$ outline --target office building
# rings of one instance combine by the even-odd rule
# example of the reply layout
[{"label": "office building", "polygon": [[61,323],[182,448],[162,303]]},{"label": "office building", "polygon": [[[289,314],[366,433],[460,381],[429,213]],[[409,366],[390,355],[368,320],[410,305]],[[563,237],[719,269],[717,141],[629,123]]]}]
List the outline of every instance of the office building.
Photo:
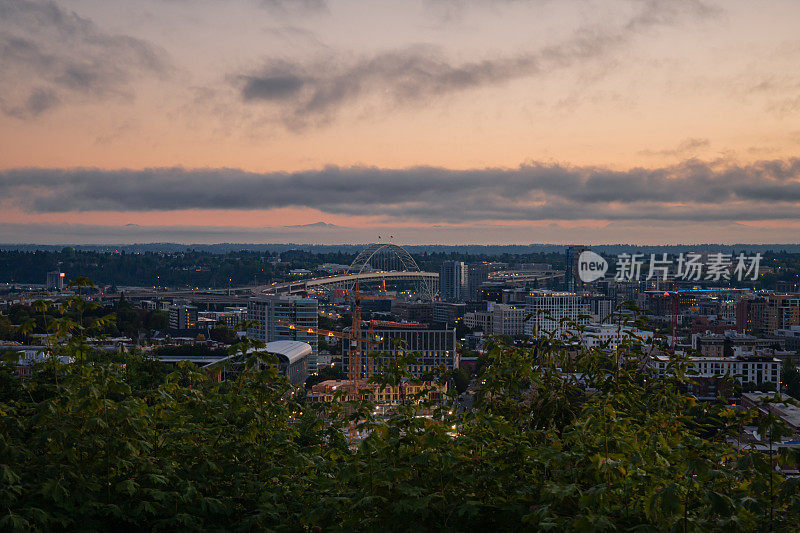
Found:
[{"label": "office building", "polygon": [[516,306],[505,304],[492,304],[489,308],[492,319],[491,333],[495,335],[519,335],[525,333],[524,326],[524,320],[527,314],[526,310],[524,306]]},{"label": "office building", "polygon": [[403,321],[416,322],[428,322],[432,320],[433,316],[433,303],[420,301],[414,302],[410,302],[399,300],[391,300],[391,313]]},{"label": "office building", "polygon": [[488,311],[476,311],[474,312],[469,312],[464,314],[463,323],[467,328],[480,330],[487,335],[492,334],[493,328],[493,314]]},{"label": "office building", "polygon": [[490,302],[503,303],[503,293],[508,287],[504,282],[486,282],[477,290],[477,299],[481,301]]},{"label": "office building", "polygon": [[367,399],[376,404],[376,409],[383,411],[387,407],[410,402],[417,403],[426,402],[443,403],[446,399],[447,385],[433,382],[424,382],[404,381],[397,385],[383,386],[377,383],[364,382],[356,383],[352,381],[338,380],[329,380],[313,385],[307,396],[308,402],[331,402],[338,396],[342,395],[345,400],[354,401]]},{"label": "office building", "polygon": [[[362,366],[361,377],[365,377],[370,369],[370,363],[374,372],[379,372],[382,367],[388,365],[392,359],[402,352],[418,354],[418,361],[414,364],[409,366],[409,370],[415,377],[439,369],[451,370],[458,367],[458,357],[457,353],[455,328],[433,330],[418,328],[398,328],[375,329],[374,334],[381,341],[369,349],[369,353],[374,353],[378,354],[372,363],[362,354],[361,362]],[[350,358],[353,348],[350,343],[345,343],[342,358],[342,365],[348,375],[348,379],[353,379],[358,376],[350,376]]]},{"label": "office building", "polygon": [[737,353],[743,353],[755,354],[760,351],[782,347],[782,340],[775,338],[761,338],[745,334],[741,334],[729,329],[720,334],[714,333],[707,333],[693,334],[691,338],[692,349],[698,351],[704,356],[719,357],[735,355]]},{"label": "office building", "polygon": [[558,292],[543,290],[534,290],[526,298],[525,311],[532,316],[525,324],[524,329],[526,334],[534,336],[562,335],[565,331],[574,328],[575,324],[586,324],[586,319],[580,316],[588,313],[586,307],[582,302],[580,296],[571,292]]},{"label": "office building", "polygon": [[460,261],[446,261],[442,263],[440,271],[439,280],[440,298],[444,301],[459,301],[467,299],[467,286],[468,274],[467,269],[464,263]]},{"label": "office building", "polygon": [[592,315],[592,321],[598,323],[613,321],[613,315],[617,307],[615,299],[602,295],[583,295],[582,301],[586,307],[588,314]]},{"label": "office building", "polygon": [[736,328],[739,333],[757,333],[763,328],[765,323],[766,299],[762,298],[756,298],[752,299],[742,299],[736,303]]},{"label": "office building", "polygon": [[200,319],[204,319],[211,323],[212,327],[220,323],[229,328],[236,329],[239,323],[246,319],[247,312],[247,308],[233,307],[226,307],[224,311],[207,311],[198,313]]},{"label": "office building", "polygon": [[51,271],[46,273],[46,290],[56,290],[60,291],[64,289],[65,283],[65,273],[58,271]]},{"label": "office building", "polygon": [[584,288],[585,284],[579,277],[578,259],[582,252],[589,249],[585,246],[568,246],[565,251],[565,286],[567,291],[572,292],[579,292]]},{"label": "office building", "polygon": [[471,300],[478,300],[478,293],[483,283],[487,281],[491,267],[488,262],[481,262],[468,265],[467,284],[467,297]]},{"label": "office building", "polygon": [[774,333],[775,338],[782,342],[786,350],[800,351],[800,326],[792,326],[786,329],[777,329]]},{"label": "office building", "polygon": [[447,326],[452,326],[463,317],[466,311],[466,304],[462,303],[448,302],[437,302],[439,301],[433,303],[432,321],[436,323],[443,324]]},{"label": "office building", "polygon": [[184,330],[197,329],[198,325],[198,311],[197,307],[189,305],[172,305],[169,310],[169,321],[170,329],[177,330]]},{"label": "office building", "polygon": [[283,340],[301,341],[309,344],[312,348],[312,352],[308,359],[308,374],[317,374],[318,337],[316,332],[307,328],[318,328],[318,303],[316,299],[285,295],[260,295],[250,299],[248,303],[247,316],[249,320],[255,323],[247,331],[248,338],[265,342],[271,342]]},{"label": "office building", "polygon": [[800,296],[796,295],[774,294],[767,298],[765,313],[766,331],[770,334],[779,329],[787,329],[793,326],[800,325]]}]

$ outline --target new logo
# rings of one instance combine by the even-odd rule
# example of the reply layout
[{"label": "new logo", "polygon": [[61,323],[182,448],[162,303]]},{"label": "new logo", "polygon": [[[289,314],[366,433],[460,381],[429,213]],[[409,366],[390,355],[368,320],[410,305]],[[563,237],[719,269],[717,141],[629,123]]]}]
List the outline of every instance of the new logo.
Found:
[{"label": "new logo", "polygon": [[579,278],[585,283],[589,283],[601,278],[604,276],[608,269],[608,264],[606,260],[596,253],[586,250],[581,253],[578,258],[578,270]]}]

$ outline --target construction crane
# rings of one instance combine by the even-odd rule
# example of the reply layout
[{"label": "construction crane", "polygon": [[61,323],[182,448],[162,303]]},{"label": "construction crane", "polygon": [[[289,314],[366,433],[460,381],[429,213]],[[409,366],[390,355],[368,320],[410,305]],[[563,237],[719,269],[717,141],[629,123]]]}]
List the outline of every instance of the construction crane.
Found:
[{"label": "construction crane", "polygon": [[[383,339],[375,335],[374,328],[391,328],[396,327],[425,329],[428,325],[391,321],[362,319],[362,300],[390,300],[394,298],[387,294],[380,294],[360,292],[358,280],[356,281],[354,289],[346,292],[345,297],[353,299],[352,310],[351,332],[347,333],[328,330],[279,321],[276,325],[295,330],[304,330],[310,334],[317,334],[325,337],[342,339],[350,341],[350,355],[348,369],[348,375],[351,381],[356,382],[356,389],[363,379],[369,379],[375,372],[375,359],[368,357],[369,350],[383,341]],[[367,358],[366,363],[366,369],[363,368],[363,358]],[[365,335],[364,328],[365,324],[367,328]]]},{"label": "construction crane", "polygon": [[[349,295],[353,299],[351,335],[355,338],[351,343],[350,357],[349,362],[349,378],[357,383],[361,381],[362,367],[362,352],[365,356],[370,345],[368,344],[365,352],[363,340],[361,340],[362,332],[361,300],[390,300],[393,298],[387,294],[379,294],[363,293],[359,291],[359,283],[357,279],[354,288]],[[369,360],[367,366],[366,377],[369,378],[374,372],[374,360]],[[371,321],[368,326],[368,338],[375,338],[373,326]]]},{"label": "construction crane", "polygon": [[698,288],[688,289],[677,289],[677,280],[673,284],[673,290],[645,290],[644,293],[657,294],[662,294],[666,297],[671,297],[672,301],[672,326],[671,353],[675,352],[677,328],[678,304],[679,295],[698,293],[732,292],[735,291],[748,291],[751,289],[745,288],[720,288],[702,289]]}]

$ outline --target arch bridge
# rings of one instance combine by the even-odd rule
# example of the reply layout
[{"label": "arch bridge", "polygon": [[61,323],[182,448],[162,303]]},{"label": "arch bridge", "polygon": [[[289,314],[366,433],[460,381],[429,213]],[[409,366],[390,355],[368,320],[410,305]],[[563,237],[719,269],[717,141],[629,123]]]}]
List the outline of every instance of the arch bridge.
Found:
[{"label": "arch bridge", "polygon": [[432,299],[439,290],[439,273],[421,271],[411,255],[402,247],[389,243],[376,243],[370,245],[359,253],[345,274],[303,279],[258,287],[256,292],[280,294],[295,294],[319,291],[344,290],[354,290],[357,281],[360,287],[380,287],[384,289],[387,285],[412,284],[416,293],[425,299]]}]

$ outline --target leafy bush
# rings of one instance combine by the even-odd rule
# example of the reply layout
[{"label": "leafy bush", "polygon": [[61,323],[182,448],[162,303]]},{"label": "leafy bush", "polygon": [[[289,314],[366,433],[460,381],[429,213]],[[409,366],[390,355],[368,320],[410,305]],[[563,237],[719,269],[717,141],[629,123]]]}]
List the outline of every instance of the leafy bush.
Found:
[{"label": "leafy bush", "polygon": [[[189,364],[164,377],[150,364],[82,362],[64,366],[51,359],[29,380],[9,381],[0,400],[0,530],[128,531],[132,530],[345,531],[371,530],[518,531],[797,531],[800,526],[800,496],[797,479],[786,479],[774,471],[775,462],[794,458],[739,450],[725,443],[725,436],[737,431],[744,419],[723,401],[701,405],[680,391],[686,379],[684,363],[676,358],[664,379],[652,379],[640,359],[590,349],[571,354],[556,342],[532,348],[496,344],[488,356],[474,411],[460,412],[453,391],[444,406],[411,401],[380,417],[369,402],[311,403],[272,368],[250,365],[234,379],[223,382]],[[766,420],[761,431],[777,438],[782,433],[776,420]],[[402,365],[377,381],[393,383],[402,377]],[[61,352],[81,346],[74,338]],[[417,416],[421,407],[432,416]]]}]

